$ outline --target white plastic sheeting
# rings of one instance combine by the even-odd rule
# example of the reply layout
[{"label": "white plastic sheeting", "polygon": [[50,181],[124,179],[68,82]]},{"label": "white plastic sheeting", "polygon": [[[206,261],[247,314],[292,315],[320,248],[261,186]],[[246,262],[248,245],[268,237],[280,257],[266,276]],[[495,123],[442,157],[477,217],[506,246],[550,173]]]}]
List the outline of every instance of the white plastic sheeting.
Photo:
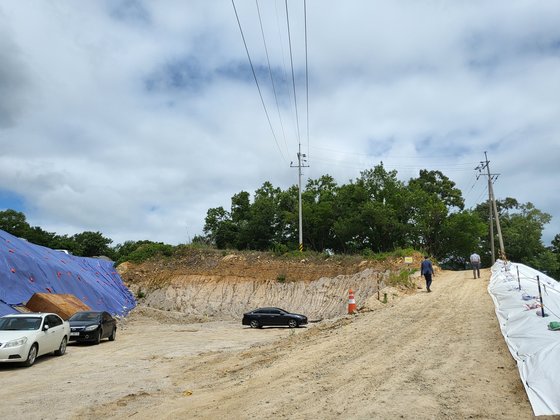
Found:
[{"label": "white plastic sheeting", "polygon": [[[534,412],[536,416],[560,414],[560,331],[552,331],[547,328],[551,321],[560,322],[560,283],[544,274],[526,265],[498,260],[493,267],[488,290],[495,304],[497,317],[504,337],[511,353],[516,360],[521,378]],[[543,308],[540,304],[537,275],[540,280]],[[544,308],[545,317],[541,316]]]}]

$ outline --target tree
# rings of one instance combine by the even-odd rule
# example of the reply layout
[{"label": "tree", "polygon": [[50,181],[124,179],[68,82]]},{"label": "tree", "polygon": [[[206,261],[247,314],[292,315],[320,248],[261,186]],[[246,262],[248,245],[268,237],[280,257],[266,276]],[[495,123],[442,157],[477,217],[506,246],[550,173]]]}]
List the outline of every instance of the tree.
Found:
[{"label": "tree", "polygon": [[278,203],[281,190],[275,187],[268,181],[255,191],[255,196],[254,201],[250,209],[250,216],[248,221],[239,232],[241,232],[238,245],[238,249],[247,249],[266,250],[271,249],[276,240],[279,236],[280,222],[280,218],[278,212]]},{"label": "tree", "polygon": [[397,170],[386,171],[382,162],[371,169],[362,171],[357,181],[369,193],[369,202],[365,203],[361,209],[362,219],[368,230],[368,248],[379,252],[392,250],[398,247],[406,246],[407,226],[411,213],[406,209],[406,189],[403,183],[397,179]]},{"label": "tree", "polygon": [[307,184],[305,190],[302,194],[303,208],[303,221],[304,241],[307,246],[314,250],[319,251],[333,246],[332,235],[333,225],[336,219],[335,206],[338,188],[336,183],[330,175],[325,175],[316,180],[310,179]]},{"label": "tree", "polygon": [[114,253],[109,247],[113,240],[104,237],[100,232],[85,231],[81,233],[77,234],[72,237],[76,245],[77,255],[87,257],[100,256],[102,255],[114,257]]},{"label": "tree", "polygon": [[[552,216],[535,208],[532,203],[518,204],[517,202],[513,207],[501,205],[500,208],[505,209],[500,216],[501,227],[506,254],[510,260],[525,263],[533,260],[546,249],[541,240],[544,225],[550,222]],[[509,203],[513,203],[510,198]]]},{"label": "tree", "polygon": [[28,223],[24,214],[11,209],[9,209],[4,211],[0,211],[0,229],[1,229],[13,235],[18,237],[27,239],[27,233],[29,232],[30,226]]},{"label": "tree", "polygon": [[117,244],[114,248],[113,252],[114,252],[116,262],[117,261],[126,261],[127,257],[143,245],[148,244],[152,244],[153,242],[148,240],[144,240],[136,241],[128,240],[121,244]]},{"label": "tree", "polygon": [[482,239],[486,233],[486,226],[477,213],[471,210],[465,210],[460,212],[451,214],[445,221],[443,225],[440,241],[440,248],[438,252],[441,257],[449,267],[456,268],[465,268],[471,253],[476,251],[479,255],[483,256],[489,252],[482,246]]},{"label": "tree", "polygon": [[448,208],[455,207],[461,210],[464,208],[464,200],[461,191],[454,186],[457,185],[441,172],[436,170],[437,171],[420,170],[418,178],[409,180],[409,188],[418,188],[431,195],[435,195],[438,199],[444,203]]},{"label": "tree", "polygon": [[220,248],[217,244],[218,241],[217,238],[218,237],[221,225],[226,221],[230,220],[229,214],[224,208],[220,206],[221,207],[211,208],[207,211],[207,215],[205,219],[205,224],[203,230],[211,242]]},{"label": "tree", "polygon": [[439,171],[433,171],[421,170],[418,178],[411,179],[408,184],[408,206],[411,210],[410,221],[412,225],[411,243],[413,247],[425,249],[429,253],[441,258],[445,252],[442,246],[443,225],[452,209],[456,208],[461,210],[465,207],[461,192],[450,179]]},{"label": "tree", "polygon": [[[535,208],[533,204],[529,202],[524,204],[519,203],[515,198],[507,197],[504,199],[496,200],[496,206],[498,211],[506,255],[509,260],[533,266],[539,255],[542,256],[543,261],[547,259],[544,255],[545,248],[541,240],[544,225],[550,222],[552,216]],[[488,207],[488,203],[482,203],[476,206],[475,211],[488,227],[489,222]],[[484,239],[485,249],[489,249],[489,235]],[[497,236],[494,243],[498,243]],[[497,235],[495,228],[494,230],[495,235]]]},{"label": "tree", "polygon": [[29,242],[51,248],[59,248],[56,246],[57,240],[57,236],[55,233],[47,232],[39,227],[30,227],[25,236],[25,237]]},{"label": "tree", "polygon": [[250,216],[250,196],[248,192],[242,191],[239,193],[234,195],[231,199],[231,220],[235,223],[241,223],[248,220]]},{"label": "tree", "polygon": [[443,223],[448,216],[448,209],[443,201],[440,200],[437,195],[428,193],[416,185],[409,187],[408,202],[407,206],[410,212],[409,222],[410,228],[410,242],[411,246],[417,249],[422,249],[433,255],[440,256],[442,246],[440,242],[442,234]]},{"label": "tree", "polygon": [[[290,249],[294,250],[298,249],[299,243],[299,216],[298,201],[299,189],[297,185],[293,185],[285,191],[281,191],[278,197],[277,209],[278,223],[276,230],[276,234],[274,246],[283,245],[286,249]],[[305,232],[305,224],[304,226],[304,242],[308,241]],[[302,210],[305,211],[305,204]]]},{"label": "tree", "polygon": [[548,275],[558,281],[560,281],[560,260],[557,255],[550,249],[544,249],[531,260],[527,261],[527,265],[529,265],[534,268]]},{"label": "tree", "polygon": [[368,192],[361,183],[349,182],[351,183],[343,185],[339,188],[335,208],[336,219],[333,225],[332,231],[334,243],[334,249],[339,252],[354,252],[362,250],[368,245],[367,236],[367,232],[364,228],[364,216],[362,212],[364,207],[369,200]]}]

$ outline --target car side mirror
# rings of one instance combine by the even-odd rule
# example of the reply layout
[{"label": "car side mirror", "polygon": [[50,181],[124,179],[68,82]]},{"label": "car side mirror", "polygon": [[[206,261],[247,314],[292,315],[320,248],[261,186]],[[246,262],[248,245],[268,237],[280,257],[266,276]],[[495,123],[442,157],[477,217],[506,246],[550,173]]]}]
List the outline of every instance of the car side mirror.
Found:
[{"label": "car side mirror", "polygon": [[43,328],[43,331],[47,331],[49,329],[49,325],[47,324],[45,324]]}]

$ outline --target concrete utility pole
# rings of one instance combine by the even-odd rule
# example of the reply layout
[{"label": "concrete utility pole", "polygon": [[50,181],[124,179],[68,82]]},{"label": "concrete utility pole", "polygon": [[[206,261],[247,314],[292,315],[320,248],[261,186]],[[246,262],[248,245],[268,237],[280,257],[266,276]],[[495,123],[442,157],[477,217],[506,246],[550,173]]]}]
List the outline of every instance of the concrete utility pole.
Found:
[{"label": "concrete utility pole", "polygon": [[[479,166],[474,169],[479,171],[479,174],[488,176],[489,207],[490,225],[491,252],[492,254],[492,264],[496,263],[495,262],[494,235],[493,228],[492,211],[493,209],[495,219],[500,248],[500,257],[505,259],[505,251],[499,218],[493,188],[493,180],[498,178],[499,174],[491,174],[487,157],[487,153],[485,150],[485,161],[481,161]],[[482,174],[482,169],[487,169],[487,174]]]},{"label": "concrete utility pole", "polygon": [[293,166],[293,161],[290,166],[298,168],[298,202],[299,224],[299,251],[302,252],[303,250],[303,240],[302,217],[302,190],[301,186],[302,170],[303,167],[310,167],[306,163],[306,155],[301,153],[301,143],[299,143],[297,156],[298,160],[298,164]]},{"label": "concrete utility pole", "polygon": [[491,260],[493,266],[495,262],[495,248],[494,239],[493,216],[493,212],[492,199],[490,194],[492,181],[490,177],[488,177],[488,186],[489,196],[488,200],[489,218],[490,233],[491,243]]}]

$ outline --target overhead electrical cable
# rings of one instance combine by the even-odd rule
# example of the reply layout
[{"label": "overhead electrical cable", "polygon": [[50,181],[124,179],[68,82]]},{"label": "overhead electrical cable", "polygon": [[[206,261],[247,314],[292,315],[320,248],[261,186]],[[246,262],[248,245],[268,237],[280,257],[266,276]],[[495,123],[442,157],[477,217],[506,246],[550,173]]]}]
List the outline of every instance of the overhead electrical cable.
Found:
[{"label": "overhead electrical cable", "polygon": [[488,187],[489,186],[485,185],[484,190],[482,192],[475,201],[475,203],[479,203],[483,196],[487,195],[488,191]]},{"label": "overhead electrical cable", "polygon": [[304,23],[305,45],[305,63],[306,85],[306,115],[307,137],[307,155],[309,159],[309,152],[310,154],[309,145],[310,138],[309,133],[309,88],[308,65],[308,47],[307,24],[307,15],[306,0],[304,0]]},{"label": "overhead electrical cable", "polygon": [[[277,26],[281,54],[282,60],[282,83],[287,85],[289,80],[286,61],[286,56],[284,48],[283,28],[285,27],[281,24],[280,15],[278,6],[278,2],[275,1],[276,22]],[[290,106],[293,106],[293,102],[292,93],[291,89],[287,89],[287,94],[289,101]],[[295,130],[295,123],[293,124],[294,132],[294,136],[298,136]]]},{"label": "overhead electrical cable", "polygon": [[[314,146],[313,149],[316,150],[321,150],[329,152],[333,152],[343,154],[355,155],[362,156],[371,156],[371,153],[366,153],[350,152],[338,149],[335,149],[318,146]],[[447,157],[450,158],[457,159],[458,157],[456,153],[451,153],[447,154],[431,154],[428,156],[422,156],[422,160],[431,159],[443,158]],[[407,159],[412,159],[416,160],[420,157],[417,155],[394,155],[392,154],[388,157],[392,158]],[[471,165],[471,163],[465,163],[465,165]]]},{"label": "overhead electrical cable", "polygon": [[284,141],[284,144],[286,148],[286,153],[289,154],[287,143],[286,136],[280,110],[277,93],[270,62],[266,40],[262,20],[258,0],[255,0],[260,26],[264,47],[267,60],[267,63],[271,82],[277,110],[280,124]]},{"label": "overhead electrical cable", "polygon": [[464,194],[465,201],[472,192],[478,181],[478,179],[476,176],[476,174],[473,174],[473,175],[469,181],[468,183],[470,183],[474,178],[474,181],[472,185],[468,191]]},{"label": "overhead electrical cable", "polygon": [[287,25],[288,34],[289,48],[291,66],[292,82],[294,99],[296,122],[298,142],[300,145],[301,141],[298,111],[296,90],[294,69],[292,48],[291,39],[291,34],[289,21],[288,0],[285,0],[285,5]]},{"label": "overhead electrical cable", "polygon": [[255,82],[258,90],[262,105],[272,133],[274,139],[278,149],[284,161],[286,161],[286,158],[283,153],[278,142],[278,140],[274,131],[264,100],[261,90],[252,61],[250,55],[244,34],[242,28],[236,6],[235,5],[234,0],[232,2],[238,25],[242,38],[245,48]]}]

